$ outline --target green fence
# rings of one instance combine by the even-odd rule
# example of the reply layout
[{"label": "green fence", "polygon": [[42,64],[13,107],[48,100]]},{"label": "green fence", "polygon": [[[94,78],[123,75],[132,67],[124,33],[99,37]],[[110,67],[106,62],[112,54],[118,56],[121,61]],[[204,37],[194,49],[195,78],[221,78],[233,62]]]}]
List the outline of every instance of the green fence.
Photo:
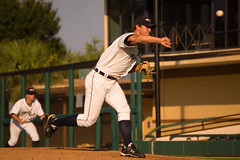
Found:
[{"label": "green fence", "polygon": [[[170,155],[199,156],[226,156],[233,157],[240,156],[240,134],[200,134],[202,133],[194,134],[173,134],[169,135],[169,141],[156,141],[156,137],[153,135],[157,130],[166,129],[173,127],[180,126],[179,130],[185,129],[182,126],[190,124],[188,128],[192,127],[192,128],[196,127],[201,126],[202,130],[196,130],[199,131],[209,129],[216,129],[216,125],[217,123],[219,128],[227,126],[225,122],[230,122],[232,123],[228,126],[239,125],[239,121],[240,115],[239,113],[235,114],[227,115],[216,117],[212,117],[201,119],[190,121],[188,121],[172,124],[160,126],[157,127],[148,133],[145,137],[151,139],[147,141],[139,141],[138,146],[140,150],[150,154]],[[178,137],[184,137],[188,140],[183,140],[173,141],[173,139]],[[204,140],[200,140],[199,141],[200,137],[204,137]],[[193,141],[192,138],[198,139]],[[231,119],[227,119],[227,118],[235,117]]]},{"label": "green fence", "polygon": [[[174,155],[220,156],[240,156],[240,135],[187,135],[191,137],[209,136],[211,140],[205,141],[165,141],[167,142],[156,141],[156,137],[152,135],[159,129],[180,125],[198,123],[206,130],[206,122],[209,121],[218,119],[220,124],[222,118],[227,116],[218,117],[214,117],[203,119],[162,126],[157,127],[146,135],[146,138],[152,138],[148,141],[142,141],[142,119],[141,74],[137,72],[129,75],[131,80],[130,85],[131,93],[130,97],[131,101],[130,102],[132,125],[133,144],[136,144],[139,150],[145,153],[153,154]],[[0,147],[4,147],[5,135],[4,130],[7,124],[9,126],[10,119],[5,118],[6,109],[5,102],[6,97],[5,93],[6,89],[6,76],[20,76],[21,93],[21,97],[25,97],[26,76],[33,74],[44,73],[45,81],[45,98],[44,107],[45,113],[50,113],[50,76],[51,72],[60,71],[64,70],[68,72],[68,77],[69,81],[68,88],[68,110],[66,115],[57,115],[57,117],[65,116],[73,113],[74,95],[74,69],[94,68],[96,61],[88,61],[90,62],[85,62],[66,65],[53,67],[29,70],[7,73],[0,73],[0,138]],[[117,115],[115,111],[112,107],[103,107],[96,123],[96,149],[101,149],[101,118],[103,114],[111,114],[111,124],[112,146],[112,150],[118,150],[119,141],[119,137]],[[73,147],[73,127],[68,127],[68,147]],[[25,135],[22,131],[20,139],[22,148],[25,146]],[[44,140],[44,146],[49,148],[49,138],[45,137]],[[177,137],[182,137],[186,135],[171,135],[170,139]],[[212,140],[214,137],[220,137],[219,140]],[[41,121],[37,117],[34,121]],[[226,115],[229,116],[237,116],[235,115]],[[141,61],[138,58],[138,63]],[[138,93],[135,95],[135,90]],[[207,125],[213,124],[211,123]]]},{"label": "green fence", "polygon": [[[5,138],[4,129],[6,125],[9,125],[10,119],[6,119],[4,116],[6,111],[5,108],[5,100],[6,96],[5,95],[6,86],[5,78],[8,76],[14,76],[18,75],[21,76],[21,97],[25,97],[25,92],[26,76],[34,74],[43,73],[45,74],[45,106],[45,113],[50,114],[50,76],[51,72],[68,70],[68,78],[69,82],[68,87],[68,108],[67,115],[73,113],[74,95],[74,70],[76,69],[93,68],[97,61],[91,61],[71,64],[53,67],[44,68],[28,70],[14,72],[8,73],[0,73],[1,88],[0,109],[1,113],[0,116],[0,128],[1,142],[0,146],[3,147]],[[141,134],[141,120],[142,122],[141,115],[141,76],[139,72],[135,72],[130,74],[131,81],[130,85],[131,91],[131,100],[130,107],[132,111],[131,114],[132,119],[133,135],[133,142],[136,143],[136,140],[141,140],[142,135]],[[114,109],[110,107],[103,107],[100,116],[97,121],[96,126],[96,149],[100,149],[101,145],[101,116],[104,114],[111,114],[111,123],[112,145],[112,150],[118,150],[119,141],[118,128],[118,124],[117,115]],[[73,127],[68,127],[68,147],[73,147]],[[22,148],[25,146],[25,135],[23,131],[20,138]],[[44,140],[44,146],[47,147],[49,146],[49,138],[45,137]],[[40,119],[36,117],[35,121],[40,121]],[[137,98],[137,104],[135,104],[135,97]],[[137,134],[135,131],[134,127],[137,127]],[[137,59],[137,63],[139,63],[141,59]],[[137,95],[135,96],[135,90],[137,90]],[[63,115],[58,115],[56,116],[60,117]],[[136,83],[134,82],[136,78]]]}]

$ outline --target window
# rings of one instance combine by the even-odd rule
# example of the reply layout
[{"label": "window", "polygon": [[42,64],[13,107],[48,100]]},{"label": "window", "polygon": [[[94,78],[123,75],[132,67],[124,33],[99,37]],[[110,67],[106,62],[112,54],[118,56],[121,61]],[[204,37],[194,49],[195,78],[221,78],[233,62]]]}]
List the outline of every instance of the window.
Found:
[{"label": "window", "polygon": [[[153,0],[108,0],[108,6],[109,26],[109,44],[110,44],[119,36],[124,33],[131,31],[132,25],[136,17],[146,14],[148,15],[149,9],[150,9],[154,8],[152,4]],[[152,9],[151,11],[150,10],[151,14],[153,13]]]},{"label": "window", "polygon": [[[240,21],[238,8],[240,8],[239,4],[240,0],[168,0],[159,0],[159,22],[155,22],[155,0],[108,0],[109,28],[109,44],[113,42],[117,37],[124,33],[129,32],[136,17],[143,15],[149,15],[153,22],[159,26],[159,35],[167,36],[172,39],[173,46],[171,50],[165,49],[164,52],[185,51],[191,50],[210,49],[227,48],[240,47],[240,27],[239,25]],[[150,47],[150,51],[155,48]],[[144,52],[144,54],[148,52]]]},{"label": "window", "polygon": [[214,48],[224,48],[237,47],[238,45],[239,38],[238,33],[239,35],[238,26],[238,0],[215,0],[214,3],[214,21],[215,25],[214,30]]}]

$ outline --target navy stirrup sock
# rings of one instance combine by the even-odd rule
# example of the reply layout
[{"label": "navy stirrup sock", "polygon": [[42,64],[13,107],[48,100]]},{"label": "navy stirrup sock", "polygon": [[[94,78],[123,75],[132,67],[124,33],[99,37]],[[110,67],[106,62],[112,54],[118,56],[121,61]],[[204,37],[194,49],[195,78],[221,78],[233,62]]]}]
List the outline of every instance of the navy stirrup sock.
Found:
[{"label": "navy stirrup sock", "polygon": [[124,146],[127,147],[129,143],[133,142],[132,141],[131,134],[131,121],[129,120],[123,120],[118,123],[119,124],[119,128],[122,135],[122,137],[124,141]]},{"label": "navy stirrup sock", "polygon": [[51,123],[53,125],[58,127],[61,126],[77,126],[77,118],[78,114],[76,114],[62,118],[57,119]]},{"label": "navy stirrup sock", "polygon": [[32,141],[32,147],[39,147],[40,146],[39,141]]}]

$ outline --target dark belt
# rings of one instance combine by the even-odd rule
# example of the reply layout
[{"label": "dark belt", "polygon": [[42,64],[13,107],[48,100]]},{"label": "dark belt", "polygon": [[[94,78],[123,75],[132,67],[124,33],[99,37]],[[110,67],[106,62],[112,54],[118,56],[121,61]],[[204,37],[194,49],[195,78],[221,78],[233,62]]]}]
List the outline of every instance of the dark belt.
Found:
[{"label": "dark belt", "polygon": [[92,69],[101,75],[109,79],[113,80],[117,80],[118,79],[114,77],[109,75],[105,76],[106,74],[98,69],[99,68],[96,68]]}]

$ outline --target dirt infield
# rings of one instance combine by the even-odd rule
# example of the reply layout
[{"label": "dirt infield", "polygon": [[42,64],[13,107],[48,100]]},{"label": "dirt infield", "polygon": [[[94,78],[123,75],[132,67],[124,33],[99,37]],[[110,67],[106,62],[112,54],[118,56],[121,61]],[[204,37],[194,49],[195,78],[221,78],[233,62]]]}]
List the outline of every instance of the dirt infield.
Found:
[{"label": "dirt infield", "polygon": [[[81,149],[75,148],[77,149],[59,148],[36,148],[21,147],[17,148],[0,148],[0,160],[130,160],[137,159],[135,158],[125,157],[121,157],[119,151],[99,151],[88,149]],[[145,159],[148,160],[159,160],[157,159],[166,160],[196,160],[200,158],[184,157],[165,156],[159,155],[151,155],[147,154]]]}]

